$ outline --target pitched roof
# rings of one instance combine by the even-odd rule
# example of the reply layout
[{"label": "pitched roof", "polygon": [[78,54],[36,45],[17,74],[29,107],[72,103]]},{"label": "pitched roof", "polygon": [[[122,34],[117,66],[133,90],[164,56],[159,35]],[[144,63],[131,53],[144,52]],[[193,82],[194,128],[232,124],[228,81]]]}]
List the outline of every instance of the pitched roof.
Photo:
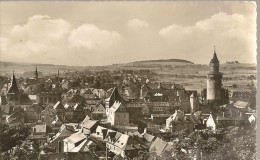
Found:
[{"label": "pitched roof", "polygon": [[97,105],[99,106],[91,113],[105,113],[105,109],[103,105],[101,104]]},{"label": "pitched roof", "polygon": [[127,112],[125,108],[125,106],[123,106],[123,104],[121,102],[117,101],[115,101],[113,105],[112,105],[110,110],[113,112]]},{"label": "pitched roof", "polygon": [[96,124],[98,123],[98,121],[92,120],[88,120],[86,121],[82,124],[82,126],[83,128],[90,129]]},{"label": "pitched roof", "polygon": [[87,138],[86,137],[84,134],[85,133],[79,132],[75,132],[77,133],[72,134],[68,137],[65,139],[64,140],[64,141],[68,141],[73,143],[77,143]]},{"label": "pitched roof", "polygon": [[59,109],[64,109],[64,108],[60,101],[58,101],[53,107],[53,109],[56,109],[54,110]]},{"label": "pitched roof", "polygon": [[68,137],[72,134],[76,132],[76,131],[68,129],[67,126],[63,125],[60,127],[60,128],[59,132],[53,137],[52,138],[51,142],[52,142],[58,138],[59,137]]},{"label": "pitched roof", "polygon": [[158,155],[156,156],[160,156],[163,152],[163,151],[172,149],[173,147],[166,142],[161,139],[157,137],[153,143],[152,143],[150,148],[149,150],[150,152],[154,152]]},{"label": "pitched roof", "polygon": [[105,100],[108,101],[109,101],[109,107],[111,107],[114,103],[115,101],[124,102],[125,100],[124,99],[120,94],[117,88],[115,87],[112,92],[110,96]]},{"label": "pitched roof", "polygon": [[232,104],[237,108],[247,108],[249,103],[250,102],[239,101],[237,101]]},{"label": "pitched roof", "polygon": [[72,152],[84,152],[89,151],[88,146],[93,145],[92,143],[95,143],[93,141],[89,140],[87,138],[83,141],[77,146],[71,150],[69,151]]},{"label": "pitched roof", "polygon": [[12,82],[11,80],[11,85],[8,90],[7,94],[19,94],[19,91],[16,80],[14,73],[13,71]]},{"label": "pitched roof", "polygon": [[176,110],[174,114],[165,120],[168,121],[176,121],[174,122],[180,121],[184,121],[184,116],[185,118],[184,112],[183,112],[180,110]]},{"label": "pitched roof", "polygon": [[36,128],[35,129],[36,134],[38,132],[46,132],[46,124],[41,124],[43,125],[37,125],[32,128]]},{"label": "pitched roof", "polygon": [[125,150],[125,146],[126,147],[129,136],[125,134],[122,134],[119,138],[114,144],[116,146],[122,150]]},{"label": "pitched roof", "polygon": [[25,93],[21,93],[20,96],[20,102],[19,100],[20,105],[27,105],[32,104],[32,102],[28,95]]},{"label": "pitched roof", "polygon": [[64,107],[66,109],[67,109],[71,106],[69,104],[65,104]]},{"label": "pitched roof", "polygon": [[82,122],[83,124],[87,122],[87,121],[91,119],[90,118],[87,114],[86,116]]},{"label": "pitched roof", "polygon": [[219,62],[218,57],[217,59],[217,55],[215,51],[214,49],[214,52],[213,57],[210,62],[210,63],[214,63]]},{"label": "pitched roof", "polygon": [[144,133],[143,136],[147,142],[148,140],[149,142],[154,140],[155,136],[152,135],[147,133]]}]

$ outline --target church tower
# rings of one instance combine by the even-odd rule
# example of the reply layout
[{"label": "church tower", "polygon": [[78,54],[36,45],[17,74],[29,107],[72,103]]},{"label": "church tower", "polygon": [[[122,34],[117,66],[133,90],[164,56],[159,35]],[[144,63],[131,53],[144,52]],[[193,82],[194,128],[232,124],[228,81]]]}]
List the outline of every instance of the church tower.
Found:
[{"label": "church tower", "polygon": [[38,76],[37,65],[36,67],[35,74],[35,79],[37,83],[38,81]]},{"label": "church tower", "polygon": [[219,101],[221,100],[221,96],[222,78],[222,74],[223,73],[219,72],[219,61],[217,57],[217,55],[215,49],[215,45],[214,47],[214,52],[213,57],[210,62],[210,71],[207,76],[207,100],[210,101]]},{"label": "church tower", "polygon": [[19,94],[20,94],[17,84],[16,79],[14,74],[14,70],[13,73],[13,74],[10,87],[9,88],[7,93],[7,97],[9,101],[19,101]]}]

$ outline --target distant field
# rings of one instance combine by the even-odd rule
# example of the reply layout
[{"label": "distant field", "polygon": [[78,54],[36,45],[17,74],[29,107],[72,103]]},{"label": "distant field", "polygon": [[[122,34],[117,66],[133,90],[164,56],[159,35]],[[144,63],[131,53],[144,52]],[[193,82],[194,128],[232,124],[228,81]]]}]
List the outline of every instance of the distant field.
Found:
[{"label": "distant field", "polygon": [[[208,74],[209,70],[209,66],[207,65],[201,65],[193,64],[195,65],[176,66],[172,68],[167,68],[167,67],[153,71],[157,73],[156,80],[159,81],[178,83],[183,84],[186,89],[191,90],[195,90],[200,91],[204,88],[206,88],[206,75]],[[221,64],[220,67],[220,72],[222,72],[223,76],[223,78],[232,78],[232,80],[224,81],[223,82],[223,86],[227,88],[229,87],[227,86],[232,86],[233,84],[237,84],[241,87],[246,89],[248,84],[251,84],[251,80],[247,80],[245,77],[252,75],[256,75],[257,71],[256,70],[256,65],[254,64]],[[176,77],[176,75],[180,75],[180,78]],[[254,83],[256,83],[256,80],[253,80]],[[193,76],[196,78],[191,78]]]},{"label": "distant field", "polygon": [[[158,81],[169,82],[183,84],[186,89],[192,90],[196,90],[200,91],[204,88],[206,88],[206,76],[209,71],[209,65],[191,64],[193,62],[160,62],[146,61],[144,62],[137,62],[125,64],[121,64],[105,66],[93,67],[77,67],[71,66],[49,65],[45,65],[37,64],[39,73],[40,71],[45,75],[57,73],[58,69],[60,72],[60,74],[70,71],[71,72],[78,72],[87,69],[95,71],[106,70],[110,70],[125,69],[130,70],[149,69],[157,75],[154,78]],[[223,81],[223,85],[226,87],[231,86],[234,84],[238,84],[241,87],[245,88],[252,82],[246,78],[251,75],[256,75],[256,64],[220,64],[220,72],[222,72],[224,78],[229,78],[229,81]],[[21,74],[25,72],[35,71],[36,64],[22,64],[6,62],[0,62],[0,75],[11,75],[13,68],[17,75]],[[256,80],[252,81],[256,84]],[[142,65],[145,63],[147,65]],[[137,65],[133,63],[139,64]]]}]

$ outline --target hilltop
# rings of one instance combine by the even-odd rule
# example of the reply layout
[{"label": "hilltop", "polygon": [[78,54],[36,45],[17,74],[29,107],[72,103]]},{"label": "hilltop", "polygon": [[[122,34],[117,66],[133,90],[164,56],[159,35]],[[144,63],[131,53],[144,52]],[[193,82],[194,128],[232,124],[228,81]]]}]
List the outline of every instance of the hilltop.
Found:
[{"label": "hilltop", "polygon": [[136,65],[169,65],[176,66],[183,65],[194,64],[193,62],[181,59],[161,59],[157,60],[152,60],[136,61],[129,64]]}]

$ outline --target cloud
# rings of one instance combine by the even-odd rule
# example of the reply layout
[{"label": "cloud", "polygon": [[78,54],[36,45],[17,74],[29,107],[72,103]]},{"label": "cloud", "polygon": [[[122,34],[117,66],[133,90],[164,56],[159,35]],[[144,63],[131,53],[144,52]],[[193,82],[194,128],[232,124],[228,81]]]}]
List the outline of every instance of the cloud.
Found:
[{"label": "cloud", "polygon": [[118,32],[101,29],[97,26],[93,24],[83,24],[77,28],[67,21],[63,19],[59,18],[53,18],[49,16],[45,15],[36,15],[29,18],[27,22],[21,25],[16,25],[10,28],[8,32],[3,36],[5,37],[0,37],[0,42],[1,60],[10,61],[15,61],[28,62],[70,64],[76,61],[81,56],[83,59],[89,55],[85,53],[92,53],[96,51],[103,51],[103,49],[108,49],[113,46],[117,44],[122,38]]},{"label": "cloud", "polygon": [[72,31],[68,39],[70,48],[81,48],[92,49],[107,48],[116,44],[120,41],[122,37],[121,36],[118,32],[114,31],[103,30],[99,28],[95,25],[91,24],[86,24],[82,25]]},{"label": "cloud", "polygon": [[[171,25],[164,28],[159,31],[159,33],[162,37],[169,38],[176,37],[176,35],[190,36],[191,35],[198,32],[203,33],[208,33],[226,35],[226,33],[235,31],[239,32],[243,31],[247,32],[251,32],[254,28],[248,28],[248,22],[249,22],[247,18],[247,17],[238,14],[228,15],[225,13],[218,13],[207,19],[199,21],[194,25],[190,26],[183,26],[176,24]],[[235,34],[229,34],[230,37],[232,35],[235,36]],[[251,23],[249,23],[249,24],[253,24]]]},{"label": "cloud", "polygon": [[[246,53],[250,56],[250,60],[254,62],[256,51],[256,22],[254,18],[248,16],[237,14],[232,14],[230,15],[222,12],[214,15],[207,19],[201,20],[195,23],[194,25],[186,26],[175,24],[170,25],[163,28],[159,31],[159,34],[168,45],[176,45],[172,49],[186,54],[190,52],[192,54],[196,55],[200,55],[200,57],[204,57],[203,55],[209,54],[208,48],[217,45],[217,47],[221,52],[218,54],[224,59],[235,59],[243,61],[244,60],[243,55],[244,57]],[[195,58],[199,56],[195,56]],[[196,60],[199,61],[199,59]]]},{"label": "cloud", "polygon": [[52,41],[56,41],[61,39],[68,34],[71,28],[71,25],[66,21],[62,19],[54,19],[48,16],[44,15],[36,15],[32,17],[31,17],[25,25],[18,25],[14,26],[11,30],[11,34],[12,38],[22,40],[29,40],[37,42]]},{"label": "cloud", "polygon": [[[12,61],[17,61],[27,59],[28,62],[30,56],[39,56],[44,54],[48,54],[54,56],[54,50],[62,49],[64,44],[66,43],[66,39],[71,29],[71,25],[66,21],[62,19],[54,19],[48,16],[44,15],[36,15],[28,19],[29,20],[25,24],[21,25],[16,25],[10,28],[9,34],[1,38],[1,50],[4,59]],[[46,57],[40,56],[44,59]]]},{"label": "cloud", "polygon": [[148,22],[146,22],[146,21],[135,18],[135,19],[130,20],[127,22],[127,26],[132,29],[136,30],[146,28],[150,27],[149,26]]}]

